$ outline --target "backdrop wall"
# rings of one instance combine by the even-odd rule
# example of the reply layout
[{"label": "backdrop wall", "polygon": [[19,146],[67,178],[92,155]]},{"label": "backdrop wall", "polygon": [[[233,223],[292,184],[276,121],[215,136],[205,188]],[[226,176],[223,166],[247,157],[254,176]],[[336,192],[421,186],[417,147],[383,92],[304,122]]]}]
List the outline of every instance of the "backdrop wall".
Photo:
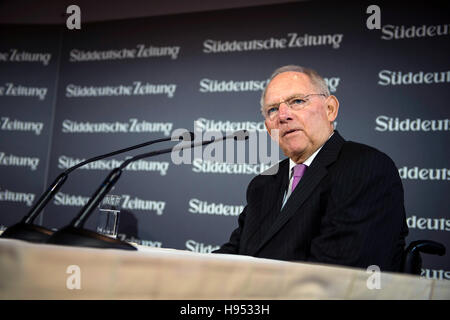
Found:
[{"label": "backdrop wall", "polygon": [[[410,234],[406,240],[431,239],[450,247],[449,180],[448,153],[449,129],[450,68],[448,59],[450,26],[448,5],[433,6],[411,5],[407,8],[381,2],[382,30],[369,30],[366,26],[366,4],[341,5],[307,2],[239,9],[83,24],[80,31],[71,31],[61,26],[1,26],[0,59],[0,225],[5,228],[21,219],[51,181],[63,170],[89,157],[152,139],[169,136],[176,128],[203,129],[203,133],[240,129],[248,129],[267,138],[259,108],[259,98],[271,72],[283,64],[297,64],[314,68],[327,80],[331,93],[337,96],[341,105],[336,125],[343,138],[371,145],[388,154],[396,164],[403,181]],[[192,152],[192,164],[175,165],[169,155],[146,159],[128,167],[112,193],[122,196],[120,235],[144,245],[210,252],[226,241],[237,224],[237,216],[245,204],[246,186],[254,176],[267,168],[267,164],[243,163],[216,164]],[[39,224],[57,229],[69,223],[112,168],[120,164],[127,154],[89,165],[73,172],[64,186],[39,218]],[[450,257],[424,256],[423,277],[450,279]],[[98,216],[94,215],[88,220],[87,227],[95,230]],[[171,146],[174,142],[145,150]]]}]

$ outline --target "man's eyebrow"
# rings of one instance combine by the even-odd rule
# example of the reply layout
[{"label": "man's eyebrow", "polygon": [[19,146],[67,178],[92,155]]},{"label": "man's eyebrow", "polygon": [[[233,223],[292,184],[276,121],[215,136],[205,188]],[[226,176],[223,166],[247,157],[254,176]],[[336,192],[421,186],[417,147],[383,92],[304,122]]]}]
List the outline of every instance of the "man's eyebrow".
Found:
[{"label": "man's eyebrow", "polygon": [[[306,95],[299,93],[298,93],[287,97],[288,98],[286,98],[281,101],[286,101],[296,97],[303,97]],[[276,103],[272,103],[265,106],[267,107],[271,107],[279,104],[279,102],[274,102]]]}]

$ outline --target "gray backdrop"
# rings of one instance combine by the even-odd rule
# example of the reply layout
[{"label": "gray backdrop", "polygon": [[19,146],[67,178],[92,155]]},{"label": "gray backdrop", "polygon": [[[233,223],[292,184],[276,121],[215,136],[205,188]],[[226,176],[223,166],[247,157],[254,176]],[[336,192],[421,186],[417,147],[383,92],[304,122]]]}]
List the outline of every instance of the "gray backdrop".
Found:
[{"label": "gray backdrop", "polygon": [[[450,97],[449,39],[450,25],[448,5],[410,5],[406,8],[382,2],[382,30],[367,30],[366,4],[338,5],[320,2],[290,4],[84,24],[80,31],[70,31],[61,26],[1,26],[0,33],[0,211],[0,226],[4,228],[19,221],[49,184],[61,171],[86,158],[156,138],[168,136],[178,127],[193,130],[195,121],[206,131],[236,128],[264,131],[258,105],[261,91],[273,69],[286,64],[297,64],[314,68],[327,79],[331,92],[339,98],[341,106],[336,126],[344,138],[372,145],[386,153],[395,161],[403,181],[410,234],[406,240],[431,239],[450,245],[449,183],[448,150],[449,112],[446,103]],[[237,215],[245,204],[245,188],[255,174],[267,167],[250,163],[242,173],[237,165],[229,165],[230,173],[199,158],[192,164],[174,165],[169,154],[141,161],[125,171],[112,193],[123,197],[119,234],[127,239],[146,245],[209,252],[225,242],[237,224]],[[38,220],[45,226],[57,229],[69,223],[112,168],[137,151],[76,170]],[[438,257],[424,255],[423,277],[450,279],[450,256]],[[95,230],[98,216],[92,215],[86,227]],[[173,142],[143,149],[139,152],[172,146]]]}]

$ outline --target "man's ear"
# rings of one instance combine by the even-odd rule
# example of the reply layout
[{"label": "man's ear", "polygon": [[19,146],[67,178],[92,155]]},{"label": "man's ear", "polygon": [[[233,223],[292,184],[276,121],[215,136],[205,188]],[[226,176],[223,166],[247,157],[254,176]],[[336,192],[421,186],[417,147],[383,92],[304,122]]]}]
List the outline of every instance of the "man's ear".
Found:
[{"label": "man's ear", "polygon": [[333,95],[331,95],[327,98],[326,103],[326,107],[327,117],[330,122],[332,122],[337,118],[339,107],[339,103],[338,98]]}]

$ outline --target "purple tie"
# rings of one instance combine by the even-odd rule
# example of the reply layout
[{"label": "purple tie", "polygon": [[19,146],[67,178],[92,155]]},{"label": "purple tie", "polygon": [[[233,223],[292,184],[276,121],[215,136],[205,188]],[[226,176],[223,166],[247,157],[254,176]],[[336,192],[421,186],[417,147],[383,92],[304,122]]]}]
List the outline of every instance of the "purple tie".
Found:
[{"label": "purple tie", "polygon": [[297,164],[293,169],[294,172],[293,175],[292,191],[292,193],[299,182],[303,175],[307,167],[306,165],[302,164]]}]

